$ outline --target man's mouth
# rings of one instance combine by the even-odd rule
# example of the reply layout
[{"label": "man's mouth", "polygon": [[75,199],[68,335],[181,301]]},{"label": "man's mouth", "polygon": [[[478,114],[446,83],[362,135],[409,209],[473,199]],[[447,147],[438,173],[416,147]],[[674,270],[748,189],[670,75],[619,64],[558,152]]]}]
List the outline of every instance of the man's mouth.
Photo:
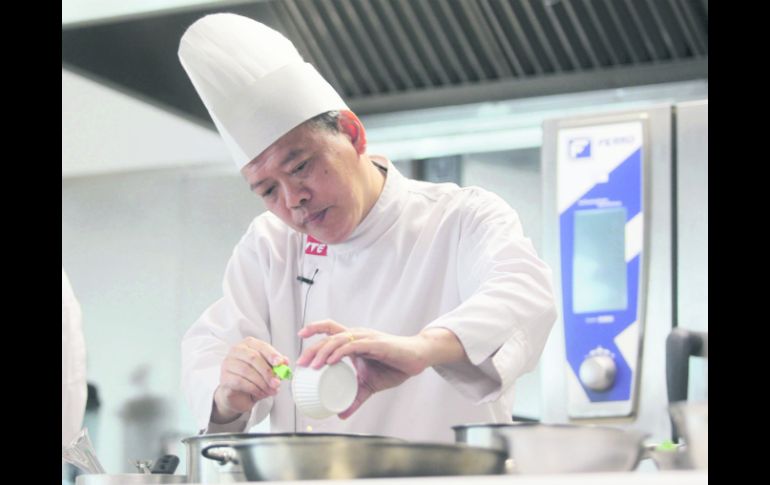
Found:
[{"label": "man's mouth", "polygon": [[303,220],[303,225],[311,224],[320,222],[324,219],[326,212],[328,208],[312,213],[307,217]]}]

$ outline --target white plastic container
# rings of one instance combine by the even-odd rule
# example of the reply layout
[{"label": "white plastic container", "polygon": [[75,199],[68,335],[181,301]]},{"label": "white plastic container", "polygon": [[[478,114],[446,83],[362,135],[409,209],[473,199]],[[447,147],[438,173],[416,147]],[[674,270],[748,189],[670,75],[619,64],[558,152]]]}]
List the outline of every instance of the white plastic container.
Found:
[{"label": "white plastic container", "polygon": [[347,409],[353,402],[358,391],[357,373],[352,363],[347,357],[335,364],[322,366],[319,370],[308,367],[295,367],[291,385],[295,403],[299,411],[310,418],[323,419],[337,414]]}]

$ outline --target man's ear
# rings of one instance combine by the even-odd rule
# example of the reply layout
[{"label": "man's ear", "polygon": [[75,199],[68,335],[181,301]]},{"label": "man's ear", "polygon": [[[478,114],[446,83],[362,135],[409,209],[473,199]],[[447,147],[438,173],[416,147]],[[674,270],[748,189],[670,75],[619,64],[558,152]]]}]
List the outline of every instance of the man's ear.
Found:
[{"label": "man's ear", "polygon": [[348,137],[360,156],[366,152],[366,134],[363,125],[356,115],[352,111],[346,110],[340,110],[340,114],[338,123],[341,132]]}]

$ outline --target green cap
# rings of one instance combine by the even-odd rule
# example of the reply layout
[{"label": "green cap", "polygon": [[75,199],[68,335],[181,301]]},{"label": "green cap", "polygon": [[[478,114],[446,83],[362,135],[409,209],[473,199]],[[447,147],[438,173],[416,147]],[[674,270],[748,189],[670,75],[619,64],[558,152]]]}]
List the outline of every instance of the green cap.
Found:
[{"label": "green cap", "polygon": [[675,444],[670,440],[664,440],[664,441],[654,449],[657,451],[676,451],[677,449],[677,445]]},{"label": "green cap", "polygon": [[282,380],[286,380],[292,378],[292,372],[289,366],[284,364],[280,364],[282,365],[272,366],[273,371],[278,378]]}]

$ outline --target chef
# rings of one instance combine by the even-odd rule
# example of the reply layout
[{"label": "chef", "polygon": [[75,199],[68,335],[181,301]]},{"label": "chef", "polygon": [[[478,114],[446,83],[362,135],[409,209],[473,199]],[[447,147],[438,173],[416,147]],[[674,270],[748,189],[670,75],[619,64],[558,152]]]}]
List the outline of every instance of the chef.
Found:
[{"label": "chef", "polygon": [[[379,434],[413,440],[453,441],[452,425],[473,422],[510,422],[515,379],[534,369],[556,317],[550,270],[536,253],[515,211],[496,195],[476,187],[421,182],[405,178],[387,157],[368,153],[365,126],[332,87],[299,54],[287,37],[258,22],[233,14],[212,14],[199,19],[182,35],[178,56],[250,190],[261,199],[268,211],[255,218],[233,250],[224,275],[222,294],[186,332],[182,342],[183,389],[200,429],[206,432],[243,432],[269,416],[271,432],[307,431]],[[353,405],[333,418],[314,420],[296,412],[289,386],[272,372],[273,365],[318,367],[351,358],[358,372],[358,391]]]},{"label": "chef", "polygon": [[80,306],[74,295],[71,285],[63,267],[62,270],[62,446],[68,445],[76,436],[81,429],[86,403],[87,394],[86,371],[86,355],[84,337],[82,327]]}]

